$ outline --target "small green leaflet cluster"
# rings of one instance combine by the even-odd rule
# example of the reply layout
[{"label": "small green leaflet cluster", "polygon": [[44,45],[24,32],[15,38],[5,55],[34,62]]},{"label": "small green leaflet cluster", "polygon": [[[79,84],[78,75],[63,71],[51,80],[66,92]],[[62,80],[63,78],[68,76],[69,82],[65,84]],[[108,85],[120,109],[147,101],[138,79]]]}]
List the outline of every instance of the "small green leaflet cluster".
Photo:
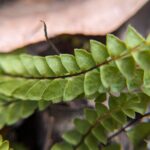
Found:
[{"label": "small green leaflet cluster", "polygon": [[0,150],[14,150],[10,148],[9,145],[8,141],[3,141],[2,136],[0,136]]},{"label": "small green leaflet cluster", "polygon": [[23,101],[10,98],[8,98],[4,96],[0,95],[0,129],[3,128],[4,125],[11,125],[22,119],[24,119],[28,117],[32,114],[33,114],[36,109],[38,108],[40,110],[46,109],[44,108],[50,103],[43,101],[38,101],[40,102],[32,101]]},{"label": "small green leaflet cluster", "polygon": [[146,95],[142,93],[138,93],[140,94],[122,94],[118,97],[116,97],[110,96],[109,101],[109,108],[108,108],[97,100],[96,104],[95,109],[90,109],[86,108],[84,113],[86,118],[82,119],[76,119],[74,120],[75,128],[72,130],[65,133],[62,137],[64,140],[64,142],[55,144],[52,148],[51,150],[99,150],[100,148],[100,143],[105,144],[107,144],[108,137],[108,133],[110,133],[117,129],[121,128],[127,121],[127,117],[134,118],[135,118],[135,112],[137,112],[141,114],[144,114],[148,105],[149,101],[150,103],[150,98]]},{"label": "small green leaflet cluster", "polygon": [[126,89],[128,92],[132,92],[135,90],[141,90],[148,95],[150,95],[150,36],[146,40],[131,27],[128,27],[126,35],[125,42],[121,41],[116,37],[112,35],[107,35],[106,46],[99,42],[91,40],[90,42],[91,48],[91,52],[81,49],[75,50],[75,56],[67,54],[61,54],[58,56],[48,56],[44,57],[36,56],[31,56],[26,54],[16,55],[0,55],[0,94],[22,100],[36,100],[34,101],[42,100],[49,101],[53,103],[57,103],[61,101],[69,101],[77,98],[83,96],[87,97],[88,99],[92,99],[96,97],[99,93],[114,92],[122,92]]},{"label": "small green leaflet cluster", "polygon": [[37,103],[32,101],[15,101],[11,102],[7,101],[0,101],[0,128],[2,128],[5,124],[9,125],[13,124],[22,119],[26,118],[32,114],[33,114],[34,111],[37,107]]}]

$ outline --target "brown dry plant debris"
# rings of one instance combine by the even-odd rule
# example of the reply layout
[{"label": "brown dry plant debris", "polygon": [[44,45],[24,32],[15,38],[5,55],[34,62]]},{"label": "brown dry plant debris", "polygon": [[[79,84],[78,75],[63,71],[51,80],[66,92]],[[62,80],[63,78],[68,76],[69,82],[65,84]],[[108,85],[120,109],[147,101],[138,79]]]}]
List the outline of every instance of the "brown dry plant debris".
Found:
[{"label": "brown dry plant debris", "polygon": [[43,31],[43,27],[40,20],[44,20],[46,22],[48,29],[48,36],[53,37],[62,34],[73,34],[96,35],[104,35],[111,32],[115,30],[129,18],[135,14],[148,0],[37,0],[20,0],[16,1],[13,1],[0,6],[0,52],[8,52],[12,50],[29,44],[34,43],[45,40]]}]

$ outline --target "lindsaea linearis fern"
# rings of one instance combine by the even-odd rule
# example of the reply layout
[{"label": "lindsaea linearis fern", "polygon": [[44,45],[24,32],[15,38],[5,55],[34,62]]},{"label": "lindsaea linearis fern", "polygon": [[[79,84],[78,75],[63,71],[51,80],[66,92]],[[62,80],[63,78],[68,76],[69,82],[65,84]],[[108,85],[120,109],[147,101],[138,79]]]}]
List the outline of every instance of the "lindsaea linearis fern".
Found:
[{"label": "lindsaea linearis fern", "polygon": [[[125,41],[122,41],[113,35],[109,34],[107,35],[106,46],[98,41],[90,40],[90,52],[83,49],[75,49],[74,55],[68,54],[63,54],[43,57],[37,56],[33,56],[26,54],[14,55],[16,54],[1,54],[0,57],[0,118],[1,116],[0,125],[1,127],[6,124],[11,125],[21,118],[25,118],[32,114],[36,108],[44,109],[49,103],[54,104],[52,103],[66,102],[77,99],[81,97],[84,97],[88,99],[94,99],[96,103],[95,109],[85,109],[85,119],[75,119],[75,129],[63,135],[64,143],[53,145],[52,150],[98,150],[100,143],[106,144],[107,142],[109,132],[119,128],[127,122],[127,117],[135,118],[135,113],[144,114],[148,106],[150,93],[150,35],[145,40],[133,27],[129,26],[125,37]],[[107,107],[102,103],[104,99],[101,97],[106,97],[109,93],[109,106]],[[111,145],[116,149],[116,145]],[[2,113],[4,109],[6,113]],[[114,95],[120,95],[118,96],[112,96]]]}]

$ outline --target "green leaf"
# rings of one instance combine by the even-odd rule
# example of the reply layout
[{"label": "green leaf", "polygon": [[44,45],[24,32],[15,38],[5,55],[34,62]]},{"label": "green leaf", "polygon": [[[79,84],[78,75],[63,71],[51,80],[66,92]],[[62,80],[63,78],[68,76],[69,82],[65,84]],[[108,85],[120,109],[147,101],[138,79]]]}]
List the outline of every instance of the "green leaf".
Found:
[{"label": "green leaf", "polygon": [[66,143],[57,143],[59,144],[55,144],[51,149],[52,150],[73,150],[73,147],[70,145]]},{"label": "green leaf", "polygon": [[75,77],[69,78],[66,84],[66,88],[65,86],[63,97],[64,101],[68,101],[72,100],[76,98],[82,94],[84,93],[84,78],[81,74],[81,76],[77,76]]},{"label": "green leaf", "polygon": [[50,106],[50,102],[48,101],[42,101],[44,100],[38,102],[39,110],[42,111],[45,109],[46,109],[46,106],[47,108],[49,104]]},{"label": "green leaf", "polygon": [[4,142],[0,145],[0,150],[9,150],[9,143],[6,141]]},{"label": "green leaf", "polygon": [[106,115],[104,114],[108,112],[108,108],[103,104],[97,102],[96,105],[96,109],[95,107],[96,111],[96,112],[99,117],[104,115]]},{"label": "green leaf", "polygon": [[29,75],[35,77],[39,77],[40,75],[40,74],[36,68],[33,62],[33,57],[29,55],[25,54],[21,54],[23,55],[20,55],[21,62],[22,62],[24,67],[25,67]]},{"label": "green leaf", "polygon": [[5,112],[3,111],[7,112],[8,108],[6,108],[2,107],[2,109],[0,106],[0,128],[1,130],[6,123],[7,123],[6,118],[6,113],[1,113],[3,112]]},{"label": "green leaf", "polygon": [[8,74],[10,74],[15,75],[16,73],[13,66],[12,67],[12,63],[9,62],[9,59],[13,56],[5,55],[1,55],[0,58],[0,64],[2,71],[0,71]]},{"label": "green leaf", "polygon": [[84,111],[87,121],[91,124],[92,124],[96,121],[97,117],[97,114],[94,110],[86,108]]},{"label": "green leaf", "polygon": [[79,66],[78,66],[74,56],[69,54],[61,54],[60,56],[62,63],[66,70],[70,73],[76,73],[80,71],[80,70]]},{"label": "green leaf", "polygon": [[44,93],[48,87],[51,83],[51,80],[40,80],[38,81],[34,84],[34,85],[30,87],[26,94],[26,97],[31,100],[41,100],[43,96]]},{"label": "green leaf", "polygon": [[36,108],[38,107],[37,102],[32,101],[30,102],[25,102],[27,101],[23,102],[21,100],[19,104],[22,106],[20,106],[21,108],[21,117],[26,118],[32,114],[33,114]]},{"label": "green leaf", "polygon": [[127,45],[129,48],[133,48],[139,45],[143,42],[144,42],[144,38],[131,26],[128,26],[128,29],[127,29],[125,41]]},{"label": "green leaf", "polygon": [[102,82],[101,75],[101,67],[99,67],[100,77],[100,83],[98,91],[100,94],[105,93],[109,92],[108,91],[108,88],[105,87]]},{"label": "green leaf", "polygon": [[26,67],[25,69],[25,65],[24,67],[21,61],[20,62],[20,57],[17,55],[11,55],[8,57],[6,57],[10,60],[9,61],[5,63],[9,63],[10,65],[13,69],[15,73],[13,74],[20,75],[24,74],[25,76],[29,76],[29,72],[28,74]]},{"label": "green leaf", "polygon": [[92,132],[94,136],[98,139],[98,141],[103,143],[104,144],[108,143],[107,142],[107,136],[105,128],[100,124],[99,124],[94,128],[93,128]]},{"label": "green leaf", "polygon": [[143,88],[142,86],[142,90],[146,95],[150,96],[150,87],[146,86],[144,86]]},{"label": "green leaf", "polygon": [[144,141],[150,134],[150,123],[141,123],[137,125],[133,128],[128,131],[127,134],[129,138],[132,142],[134,145],[134,149],[137,149],[140,145],[140,143]]},{"label": "green leaf", "polygon": [[74,145],[78,144],[81,138],[81,134],[75,130],[70,130],[72,131],[69,131],[64,134],[63,135],[63,139],[69,143],[73,145]]},{"label": "green leaf", "polygon": [[95,64],[95,63],[90,53],[85,50],[81,49],[75,49],[75,55],[78,66],[83,70],[86,70],[91,68],[96,65]]},{"label": "green leaf", "polygon": [[116,61],[116,63],[120,71],[123,75],[124,77],[128,79],[132,79],[135,73],[135,63],[132,57],[125,57],[127,58],[120,59]]},{"label": "green leaf", "polygon": [[0,136],[0,150],[11,150],[9,146],[9,142],[7,141],[3,141],[2,136]]},{"label": "green leaf", "polygon": [[11,96],[15,90],[24,85],[26,82],[24,79],[17,79],[17,83],[15,79],[9,79],[5,81],[0,83],[0,92],[7,96]]},{"label": "green leaf", "polygon": [[148,96],[142,93],[140,95],[141,102],[140,103],[136,103],[131,107],[129,107],[133,109],[131,110],[135,110],[133,111],[137,112],[141,114],[144,114],[146,111],[148,107],[148,105],[150,102],[150,100]]},{"label": "green leaf", "polygon": [[120,56],[120,54],[121,54],[127,50],[126,45],[123,43],[125,42],[123,42],[119,39],[113,35],[109,34],[107,36],[107,48],[110,55],[111,56],[113,57]]},{"label": "green leaf", "polygon": [[9,108],[6,115],[7,117],[7,123],[8,125],[13,124],[16,122],[17,122],[18,118],[20,119],[21,112],[21,108],[19,103],[15,104],[16,103],[11,103],[13,104],[9,105]]},{"label": "green leaf", "polygon": [[98,148],[98,144],[96,139],[95,138],[92,134],[89,134],[86,138],[84,142],[85,142],[85,143],[89,149],[90,150],[100,150]]},{"label": "green leaf", "polygon": [[136,90],[141,87],[141,86],[143,82],[143,74],[144,74],[143,70],[139,70],[141,69],[137,70],[136,71],[133,78],[131,79],[127,79],[127,87],[130,92],[132,92]]},{"label": "green leaf", "polygon": [[123,125],[124,124],[127,122],[127,119],[125,114],[121,111],[117,112],[112,113],[112,117],[118,122]]},{"label": "green leaf", "polygon": [[76,149],[79,150],[89,150],[89,148],[85,145],[87,144],[82,143],[84,144],[82,144]]},{"label": "green leaf", "polygon": [[35,79],[29,79],[31,80],[27,80],[23,85],[19,87],[14,91],[13,91],[12,95],[17,98],[19,99],[23,99],[23,100],[27,99],[26,94],[27,92],[30,88],[31,87],[36,83],[39,81]]},{"label": "green leaf", "polygon": [[55,74],[59,76],[59,75],[63,75],[67,73],[67,72],[63,65],[59,56],[46,56],[46,61],[48,65]]},{"label": "green leaf", "polygon": [[41,76],[47,77],[51,76],[55,76],[55,74],[52,70],[48,65],[46,61],[45,57],[35,56],[33,58],[34,64],[38,71]]},{"label": "green leaf", "polygon": [[148,49],[147,51],[137,52],[133,54],[135,55],[133,55],[135,60],[140,67],[145,70],[150,70],[150,58],[149,60],[150,56],[150,52]]},{"label": "green leaf", "polygon": [[124,104],[124,108],[127,109],[135,105],[136,104],[140,104],[142,100],[141,98],[142,94],[141,93],[138,93],[134,94],[130,94],[126,95],[126,100]]},{"label": "green leaf", "polygon": [[11,125],[22,119],[26,118],[32,114],[33,114],[36,108],[38,107],[37,102],[29,101],[24,101],[17,100],[9,102],[4,101],[1,103],[0,108],[0,128],[1,128],[6,124]]},{"label": "green leaf", "polygon": [[124,114],[133,119],[135,118],[135,111],[134,111],[131,109],[124,109],[122,110]]},{"label": "green leaf", "polygon": [[0,144],[1,144],[3,140],[1,134],[0,137]]},{"label": "green leaf", "polygon": [[95,70],[91,71],[85,74],[84,83],[84,87],[85,95],[87,95],[87,96],[95,94],[98,90],[100,84],[101,84],[99,71]]},{"label": "green leaf", "polygon": [[125,85],[125,81],[123,77],[117,68],[113,66],[109,65],[105,65],[101,67],[101,79],[103,84],[106,88],[110,88],[113,92],[118,92],[124,89]]},{"label": "green leaf", "polygon": [[86,133],[90,127],[90,125],[88,121],[87,120],[83,120],[76,118],[74,121],[74,122],[76,129],[77,130],[82,134]]},{"label": "green leaf", "polygon": [[109,56],[106,48],[104,44],[101,43],[94,40],[90,40],[90,49],[92,54],[92,58],[93,57],[95,62],[97,63],[95,64],[99,64],[105,62]]},{"label": "green leaf", "polygon": [[64,91],[64,88],[66,85],[67,80],[61,79],[56,79],[54,80],[53,80],[44,92],[42,97],[43,97],[44,100],[55,100],[57,102],[61,100],[62,100]]},{"label": "green leaf", "polygon": [[146,87],[150,87],[150,71],[144,71],[144,86]]},{"label": "green leaf", "polygon": [[[109,105],[112,117],[118,122],[121,124],[125,124],[127,120],[126,115],[121,111],[124,106],[123,107],[122,103],[124,99],[124,95],[120,95],[120,97],[119,98],[111,97],[109,101]],[[117,106],[118,110],[119,111],[114,111]]]},{"label": "green leaf", "polygon": [[[115,129],[120,127],[120,124],[117,122],[119,121],[117,121],[113,118],[104,118],[101,123],[106,130],[110,132],[111,132]],[[101,121],[101,120],[100,119],[100,121]]]},{"label": "green leaf", "polygon": [[150,35],[149,33],[146,39],[146,41],[149,45],[150,43]]}]

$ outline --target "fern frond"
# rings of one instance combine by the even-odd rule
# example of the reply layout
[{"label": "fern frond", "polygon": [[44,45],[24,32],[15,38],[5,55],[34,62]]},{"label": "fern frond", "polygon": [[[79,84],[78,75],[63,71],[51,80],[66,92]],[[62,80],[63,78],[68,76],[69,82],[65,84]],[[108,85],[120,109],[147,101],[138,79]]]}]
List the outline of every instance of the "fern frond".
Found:
[{"label": "fern frond", "polygon": [[2,136],[0,136],[0,150],[14,150],[9,147],[9,142],[7,141],[3,141]]},{"label": "fern frond", "polygon": [[131,27],[129,27],[126,36],[125,42],[120,40],[116,37],[112,35],[108,34],[107,39],[106,46],[99,42],[91,40],[90,42],[91,48],[91,52],[81,49],[75,49],[75,56],[69,54],[65,54],[50,56],[43,57],[37,56],[31,56],[26,54],[18,55],[10,55],[6,54],[0,55],[0,93],[9,97],[13,97],[17,99],[28,100],[43,100],[50,101],[54,103],[57,103],[61,101],[69,101],[77,98],[81,96],[84,96],[91,99],[96,97],[99,93],[112,92],[118,92],[120,93],[127,89],[127,92],[132,92],[138,89],[143,91],[148,95],[150,95],[150,50],[150,45],[149,38],[146,40]]},{"label": "fern frond", "polygon": [[11,125],[22,119],[24,119],[28,117],[34,113],[36,109],[40,110],[41,111],[45,109],[50,103],[51,102],[45,101],[25,101],[17,100],[11,97],[3,96],[5,95],[0,95],[0,129],[3,128],[4,125]]},{"label": "fern frond", "polygon": [[12,101],[0,100],[0,128],[1,128],[5,125],[11,125],[22,119],[29,117],[30,115],[34,113],[35,109],[39,108],[38,107],[38,103],[33,101],[22,101],[18,100]]},{"label": "fern frond", "polygon": [[115,97],[111,96],[109,100],[109,108],[102,104],[98,102],[97,101],[95,109],[88,109],[86,108],[84,112],[86,118],[82,119],[76,119],[74,120],[75,128],[72,130],[65,133],[62,137],[65,141],[63,143],[59,143],[53,146],[51,150],[97,150],[99,149],[99,145],[100,143],[105,144],[107,144],[108,134],[116,129],[118,129],[122,127],[127,121],[127,117],[134,118],[135,118],[135,113],[137,112],[141,114],[144,114],[148,105],[149,101],[150,103],[150,98],[144,94],[142,93],[138,93],[140,94],[123,94],[118,97]]}]

